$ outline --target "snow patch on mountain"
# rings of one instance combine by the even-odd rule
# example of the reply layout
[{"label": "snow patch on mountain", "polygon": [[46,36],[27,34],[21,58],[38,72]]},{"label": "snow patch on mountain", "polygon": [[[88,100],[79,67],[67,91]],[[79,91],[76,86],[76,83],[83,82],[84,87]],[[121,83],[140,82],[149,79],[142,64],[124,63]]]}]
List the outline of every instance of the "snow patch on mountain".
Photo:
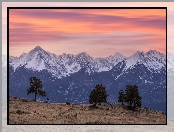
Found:
[{"label": "snow patch on mountain", "polygon": [[121,54],[117,52],[112,56],[110,56],[105,59],[109,62],[107,63],[109,63],[113,66],[114,66],[125,59],[126,57]]},{"label": "snow patch on mountain", "polygon": [[40,70],[46,69],[45,63],[43,59],[41,59],[37,56],[34,57],[30,60],[28,61],[26,66],[24,67],[29,68],[33,68],[35,70],[42,71]]},{"label": "snow patch on mountain", "polygon": [[48,52],[44,50],[39,46],[37,46],[28,53],[24,53],[19,57],[14,57],[10,56],[11,62],[10,60],[10,65],[14,68],[14,72],[15,71],[17,67],[24,66],[27,68],[39,71],[46,69],[55,76],[59,78],[63,77],[68,76],[73,73],[77,72],[82,68],[86,68],[86,73],[87,71],[90,75],[91,72],[97,72],[108,71],[112,69],[116,64],[124,59],[124,56],[119,53],[117,53],[113,56],[111,56],[105,59],[106,58],[97,58],[95,59],[93,58],[85,52],[80,53],[76,55],[68,54],[64,53],[61,55],[59,55],[59,56],[52,53]]},{"label": "snow patch on mountain", "polygon": [[125,71],[134,67],[134,65],[139,64],[143,64],[150,70],[148,71],[155,70],[159,70],[167,65],[165,63],[165,55],[164,55],[157,51],[153,50],[148,51],[147,53],[141,52],[138,51],[131,56],[127,58],[118,52],[106,58],[94,58],[89,55],[85,52],[80,53],[76,55],[68,54],[64,53],[61,55],[56,55],[52,53],[48,52],[44,50],[39,46],[37,46],[28,53],[22,53],[20,57],[16,57],[10,56],[9,60],[10,66],[14,67],[14,71],[19,67],[24,66],[27,68],[39,71],[46,69],[49,72],[54,76],[58,78],[69,76],[73,73],[77,72],[81,69],[83,68],[87,71],[86,72],[90,74],[96,72],[108,71],[110,70],[120,62],[125,61],[126,65],[123,71]]},{"label": "snow patch on mountain", "polygon": [[166,67],[166,59],[165,55],[159,52],[154,50],[151,50],[146,53],[142,52],[140,52],[138,51],[128,58],[126,60],[126,67],[124,69],[125,72],[127,69],[131,69],[135,66],[133,65],[139,64],[143,64],[147,67],[149,71],[156,70],[160,70],[161,68]]},{"label": "snow patch on mountain", "polygon": [[121,74],[116,77],[115,78],[116,81],[120,76],[124,74],[124,72],[121,73]]},{"label": "snow patch on mountain", "polygon": [[52,57],[45,51],[39,46],[36,47],[28,53],[24,53],[20,55],[22,56],[17,57],[13,58],[15,57],[10,57],[12,61],[11,60],[10,64],[14,69],[15,71],[16,69],[17,68],[21,66],[25,66],[27,68],[31,68],[31,69],[40,71],[41,70],[46,69],[45,62],[49,62],[47,61],[50,60]]}]

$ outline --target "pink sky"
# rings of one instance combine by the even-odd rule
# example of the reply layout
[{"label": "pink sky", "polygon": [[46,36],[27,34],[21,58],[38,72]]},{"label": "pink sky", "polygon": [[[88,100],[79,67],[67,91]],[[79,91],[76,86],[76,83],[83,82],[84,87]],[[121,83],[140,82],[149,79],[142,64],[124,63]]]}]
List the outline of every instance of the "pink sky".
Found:
[{"label": "pink sky", "polygon": [[165,54],[166,49],[165,34],[165,11],[156,11],[151,11],[146,9],[141,11],[131,10],[128,11],[124,10],[96,10],[83,10],[80,12],[77,10],[39,10],[36,12],[35,10],[31,11],[27,10],[19,11],[21,10],[10,10],[10,55],[17,56],[21,55],[24,52],[28,52],[36,46],[39,45],[47,51],[54,53],[58,55],[65,53],[70,54],[77,54],[81,52],[86,52],[93,57],[106,57],[118,52],[126,56],[130,56],[137,51],[142,51],[146,52],[151,49],[159,51]]}]

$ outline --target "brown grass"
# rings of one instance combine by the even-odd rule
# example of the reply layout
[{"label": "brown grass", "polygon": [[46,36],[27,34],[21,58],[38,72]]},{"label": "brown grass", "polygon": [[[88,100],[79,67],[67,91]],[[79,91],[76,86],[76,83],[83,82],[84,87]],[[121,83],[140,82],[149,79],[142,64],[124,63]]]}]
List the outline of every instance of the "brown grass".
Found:
[{"label": "brown grass", "polygon": [[110,105],[107,104],[97,105],[98,108],[92,108],[91,109],[90,104],[82,104],[78,105],[70,104],[71,105],[63,104],[52,104],[40,102],[36,102],[13,97],[9,97],[9,124],[166,124],[166,114],[158,111],[146,109],[142,108],[135,111],[127,110],[121,105],[118,104]]}]

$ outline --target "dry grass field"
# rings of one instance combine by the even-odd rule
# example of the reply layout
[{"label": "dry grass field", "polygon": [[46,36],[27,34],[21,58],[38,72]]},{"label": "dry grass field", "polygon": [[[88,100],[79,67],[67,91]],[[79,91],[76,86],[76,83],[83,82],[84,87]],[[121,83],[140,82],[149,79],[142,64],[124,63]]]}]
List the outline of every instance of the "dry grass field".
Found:
[{"label": "dry grass field", "polygon": [[166,124],[166,115],[165,113],[153,110],[141,108],[136,111],[126,110],[122,105],[116,104],[111,105],[107,104],[97,105],[98,108],[94,108],[90,107],[92,105],[90,104],[82,104],[78,105],[72,104],[69,105],[65,104],[55,104],[39,102],[35,102],[31,100],[19,99],[21,98],[14,97],[10,97],[9,100],[9,124]]}]

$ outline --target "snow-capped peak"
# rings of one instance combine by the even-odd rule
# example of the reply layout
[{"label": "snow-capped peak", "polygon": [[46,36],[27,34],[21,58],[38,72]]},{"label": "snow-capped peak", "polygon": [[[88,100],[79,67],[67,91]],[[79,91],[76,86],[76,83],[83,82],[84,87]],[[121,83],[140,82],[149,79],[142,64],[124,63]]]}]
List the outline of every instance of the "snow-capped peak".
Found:
[{"label": "snow-capped peak", "polygon": [[86,52],[82,52],[76,55],[83,56],[89,56]]},{"label": "snow-capped peak", "polygon": [[15,60],[13,59],[11,60],[13,60],[10,64],[14,69],[14,71],[17,67],[24,66],[27,68],[30,68],[35,70],[39,70],[39,71],[43,69],[46,69],[45,62],[48,62],[51,58],[52,57],[48,54],[50,53],[48,53],[39,46],[36,46],[35,48],[30,51],[31,52],[21,54],[21,56],[16,58]]},{"label": "snow-capped peak", "polygon": [[142,63],[143,59],[145,55],[143,52],[140,52],[138,51],[126,59],[126,66],[124,70],[129,69],[127,68],[131,68],[139,62]]},{"label": "snow-capped peak", "polygon": [[165,57],[163,54],[154,50],[151,50],[146,53],[138,51],[131,56],[130,57],[126,57],[121,54],[117,52],[115,54],[105,58],[97,58],[95,59],[89,55],[85,52],[82,52],[76,55],[63,53],[62,55],[56,55],[52,53],[46,51],[39,46],[37,46],[29,52],[28,53],[24,53],[19,57],[14,57],[10,56],[9,62],[11,66],[12,66],[14,70],[19,67],[23,66],[27,68],[35,70],[40,71],[44,69],[48,70],[48,72],[52,73],[52,75],[59,78],[67,76],[75,72],[78,72],[81,68],[85,68],[88,73],[100,72],[104,71],[108,71],[110,70],[120,62],[124,61],[126,65],[124,69],[125,70],[132,68],[138,63],[140,64],[144,64],[149,70],[154,69],[154,70],[158,70],[161,68],[166,66]]},{"label": "snow-capped peak", "polygon": [[77,54],[76,57],[83,57],[92,58],[90,55],[85,52],[80,52],[82,53]]},{"label": "snow-capped peak", "polygon": [[154,50],[151,50],[146,53],[142,52],[140,52],[138,51],[131,56],[126,59],[126,66],[124,70],[127,70],[129,68],[134,68],[132,67],[138,63],[141,64],[144,64],[151,72],[152,68],[153,70],[157,70],[161,69],[161,68],[166,66],[166,64],[165,55],[159,52]]},{"label": "snow-capped peak", "polygon": [[33,50],[43,50],[40,46],[36,46]]},{"label": "snow-capped peak", "polygon": [[126,57],[118,52],[116,52],[113,56],[113,57],[126,58]]},{"label": "snow-capped peak", "polygon": [[93,58],[85,52],[82,52],[76,55],[76,57],[77,61],[81,61],[90,62],[94,59]]},{"label": "snow-capped peak", "polygon": [[46,53],[47,55],[47,52],[39,46],[37,46],[29,52],[30,56],[31,54],[42,53]]},{"label": "snow-capped peak", "polygon": [[154,56],[160,58],[161,57],[165,57],[165,55],[155,50],[151,50],[151,49],[147,52],[145,53],[148,55]]}]

